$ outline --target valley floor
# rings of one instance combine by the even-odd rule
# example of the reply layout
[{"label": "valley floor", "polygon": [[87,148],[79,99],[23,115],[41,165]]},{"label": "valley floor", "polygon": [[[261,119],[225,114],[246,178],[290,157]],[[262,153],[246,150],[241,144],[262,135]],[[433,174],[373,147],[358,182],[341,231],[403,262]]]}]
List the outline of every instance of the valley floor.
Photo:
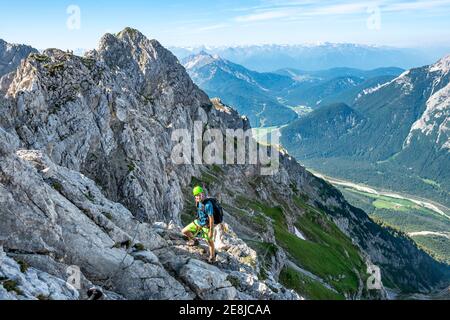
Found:
[{"label": "valley floor", "polygon": [[388,225],[407,234],[422,248],[438,260],[450,264],[450,209],[443,205],[431,200],[396,192],[384,190],[371,186],[369,186],[327,176],[312,170],[308,170],[317,176],[324,179],[338,188],[349,202],[353,205],[366,211],[374,220],[380,224]]},{"label": "valley floor", "polygon": [[315,175],[327,181],[336,186],[345,187],[359,191],[379,196],[383,196],[394,199],[405,200],[412,202],[416,204],[421,207],[431,210],[441,215],[450,219],[450,209],[443,205],[435,202],[428,199],[424,199],[419,197],[396,192],[380,190],[380,189],[369,186],[363,185],[340,179],[330,177],[319,173],[309,169],[307,169]]}]

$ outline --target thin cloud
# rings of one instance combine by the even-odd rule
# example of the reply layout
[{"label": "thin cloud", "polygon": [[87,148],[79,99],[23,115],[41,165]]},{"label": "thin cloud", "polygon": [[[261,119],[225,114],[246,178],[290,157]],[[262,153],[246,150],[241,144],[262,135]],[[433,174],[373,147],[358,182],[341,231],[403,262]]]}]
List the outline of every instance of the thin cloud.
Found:
[{"label": "thin cloud", "polygon": [[273,11],[269,11],[242,16],[235,17],[237,18],[234,19],[238,22],[251,22],[262,21],[271,20],[288,17],[292,14],[292,12],[285,10],[271,10]]},{"label": "thin cloud", "polygon": [[221,29],[225,28],[229,26],[228,24],[215,24],[217,25],[212,25],[199,28],[196,31],[200,32],[214,30]]},{"label": "thin cloud", "polygon": [[383,10],[392,12],[407,11],[413,11],[427,9],[434,9],[439,8],[446,7],[450,5],[450,0],[440,0],[432,1],[434,0],[430,0],[426,1],[406,2],[396,3],[390,4],[384,7]]},{"label": "thin cloud", "polygon": [[369,4],[363,3],[361,4],[345,4],[316,8],[302,8],[296,7],[286,8],[267,10],[259,10],[259,12],[254,13],[246,15],[236,17],[234,21],[241,22],[251,22],[272,20],[281,19],[285,18],[290,19],[307,16],[329,15],[348,14],[352,14],[366,11]]},{"label": "thin cloud", "polygon": [[435,0],[408,2],[403,2],[384,0],[379,1],[365,1],[357,3],[351,3],[347,1],[329,1],[327,5],[314,3],[310,1],[264,1],[262,5],[258,8],[250,10],[247,15],[241,15],[234,18],[235,22],[254,22],[283,19],[284,20],[293,20],[306,17],[333,15],[343,15],[366,14],[367,9],[377,5],[383,12],[395,12],[418,11],[428,10],[448,7],[450,4],[450,0]]}]

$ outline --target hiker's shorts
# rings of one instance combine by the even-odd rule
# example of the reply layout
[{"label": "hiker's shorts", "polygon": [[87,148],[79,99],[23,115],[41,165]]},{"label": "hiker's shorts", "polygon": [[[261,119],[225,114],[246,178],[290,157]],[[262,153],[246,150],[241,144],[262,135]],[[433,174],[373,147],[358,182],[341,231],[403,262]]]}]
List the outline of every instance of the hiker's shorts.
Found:
[{"label": "hiker's shorts", "polygon": [[204,239],[209,242],[212,239],[209,237],[209,233],[210,229],[206,227],[201,227],[198,220],[195,220],[184,229],[186,229],[194,235],[194,237],[199,237]]}]

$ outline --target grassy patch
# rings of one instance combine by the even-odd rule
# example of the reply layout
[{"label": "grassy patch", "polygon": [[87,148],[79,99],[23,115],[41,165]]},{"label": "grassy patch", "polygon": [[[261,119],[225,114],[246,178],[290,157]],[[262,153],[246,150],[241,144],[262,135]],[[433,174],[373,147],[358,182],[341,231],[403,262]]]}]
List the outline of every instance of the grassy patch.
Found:
[{"label": "grassy patch", "polygon": [[215,174],[220,175],[224,174],[224,172],[222,168],[218,165],[215,164],[211,166],[211,169]]},{"label": "grassy patch", "polygon": [[276,222],[281,224],[285,223],[285,219],[283,211],[280,206],[272,207],[255,200],[252,200],[242,196],[238,196],[236,199],[236,203],[241,207],[248,208],[252,209],[253,211],[262,213],[271,218]]},{"label": "grassy patch", "polygon": [[31,58],[39,62],[44,63],[48,63],[52,60],[48,56],[35,53],[34,53],[30,55],[30,59]]},{"label": "grassy patch", "polygon": [[219,180],[216,176],[212,174],[207,172],[203,172],[201,177],[201,181],[205,183],[207,186],[211,186],[210,185],[218,182]]},{"label": "grassy patch", "polygon": [[252,228],[253,228],[255,232],[261,233],[267,231],[267,222],[265,218],[258,213],[253,214],[253,215],[246,211],[232,206],[224,203],[223,202],[222,206],[224,210],[235,218],[243,224]]},{"label": "grassy patch", "polygon": [[240,279],[234,276],[230,275],[227,276],[227,281],[229,281],[233,287],[238,288],[240,287],[241,283]]},{"label": "grassy patch", "polygon": [[260,264],[260,274],[257,276],[262,280],[267,279],[268,272],[272,266],[272,258],[278,253],[278,248],[275,244],[271,243],[257,241],[251,240],[246,240],[247,244],[256,251],[259,258]]},{"label": "grassy patch", "polygon": [[130,172],[130,173],[134,171],[135,171],[136,168],[134,163],[131,162],[127,164],[128,172]]},{"label": "grassy patch", "polygon": [[86,192],[88,193],[84,193],[84,195],[86,198],[87,199],[92,202],[96,201],[95,200],[95,197],[94,196],[91,192],[91,191]]},{"label": "grassy patch", "polygon": [[107,219],[112,220],[113,218],[112,214],[108,212],[103,212],[103,214]]},{"label": "grassy patch", "polygon": [[408,208],[403,205],[393,201],[388,201],[380,199],[378,199],[373,202],[373,206],[376,208],[381,209],[385,209],[399,211],[407,212],[408,210]]},{"label": "grassy patch", "polygon": [[131,240],[125,240],[127,241],[120,242],[116,242],[113,247],[114,248],[123,248],[123,247],[127,249],[129,249],[130,248],[132,244]]},{"label": "grassy patch", "polygon": [[439,189],[441,188],[440,184],[435,181],[434,181],[430,179],[426,179],[422,178],[421,180],[425,183],[429,185],[431,185]]},{"label": "grassy patch", "polygon": [[145,246],[141,243],[137,243],[132,247],[136,250],[134,251],[144,251],[146,250]]},{"label": "grassy patch", "polygon": [[280,283],[286,287],[294,290],[299,294],[309,299],[314,300],[345,300],[345,297],[343,295],[336,293],[324,286],[319,282],[312,279],[300,273],[289,267],[285,267],[282,271],[280,275]]},{"label": "grassy patch", "polygon": [[63,62],[59,63],[55,63],[53,64],[49,63],[45,65],[44,66],[45,70],[46,68],[50,76],[54,76],[58,73],[63,71],[65,66]]},{"label": "grassy patch", "polygon": [[357,267],[357,269],[362,269],[362,260],[358,261],[353,261],[352,259],[330,247],[326,244],[322,244],[308,241],[304,241],[276,225],[275,232],[277,240],[280,244],[294,259],[297,264],[314,273],[329,283],[340,292],[354,293],[357,291],[359,283],[357,275],[353,271],[353,267]]},{"label": "grassy patch", "polygon": [[192,177],[190,187],[193,188],[196,186],[199,186],[209,188],[210,186],[219,182],[219,178],[211,172],[207,171],[203,171],[201,177]]},{"label": "grassy patch", "polygon": [[437,260],[445,263],[450,265],[450,239],[441,236],[433,235],[419,235],[412,238],[423,250],[427,252],[431,255]]},{"label": "grassy patch", "polygon": [[22,295],[24,293],[18,288],[18,284],[16,281],[12,280],[6,280],[2,282],[2,284],[6,291],[10,292],[14,292],[18,295]]},{"label": "grassy patch", "polygon": [[61,185],[62,184],[56,181],[53,181],[51,184],[52,188],[59,192],[60,193],[62,192],[63,188],[63,186]]},{"label": "grassy patch", "polygon": [[378,208],[383,209],[391,209],[399,211],[411,210],[412,209],[421,211],[426,214],[430,214],[434,215],[438,214],[433,211],[424,207],[420,206],[413,202],[409,200],[390,197],[382,195],[377,195],[356,190],[349,189],[350,192],[374,199],[373,205]]},{"label": "grassy patch", "polygon": [[29,264],[26,262],[22,260],[17,259],[16,261],[20,267],[20,271],[23,273],[26,273],[27,272],[29,268]]}]

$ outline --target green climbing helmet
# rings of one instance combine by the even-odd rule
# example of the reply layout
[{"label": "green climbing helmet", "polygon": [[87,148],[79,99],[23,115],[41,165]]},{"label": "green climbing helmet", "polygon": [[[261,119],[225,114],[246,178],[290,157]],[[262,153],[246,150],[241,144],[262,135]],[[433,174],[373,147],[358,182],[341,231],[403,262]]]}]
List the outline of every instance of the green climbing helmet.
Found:
[{"label": "green climbing helmet", "polygon": [[193,195],[196,196],[204,192],[202,187],[198,186],[196,186],[193,190]]}]

